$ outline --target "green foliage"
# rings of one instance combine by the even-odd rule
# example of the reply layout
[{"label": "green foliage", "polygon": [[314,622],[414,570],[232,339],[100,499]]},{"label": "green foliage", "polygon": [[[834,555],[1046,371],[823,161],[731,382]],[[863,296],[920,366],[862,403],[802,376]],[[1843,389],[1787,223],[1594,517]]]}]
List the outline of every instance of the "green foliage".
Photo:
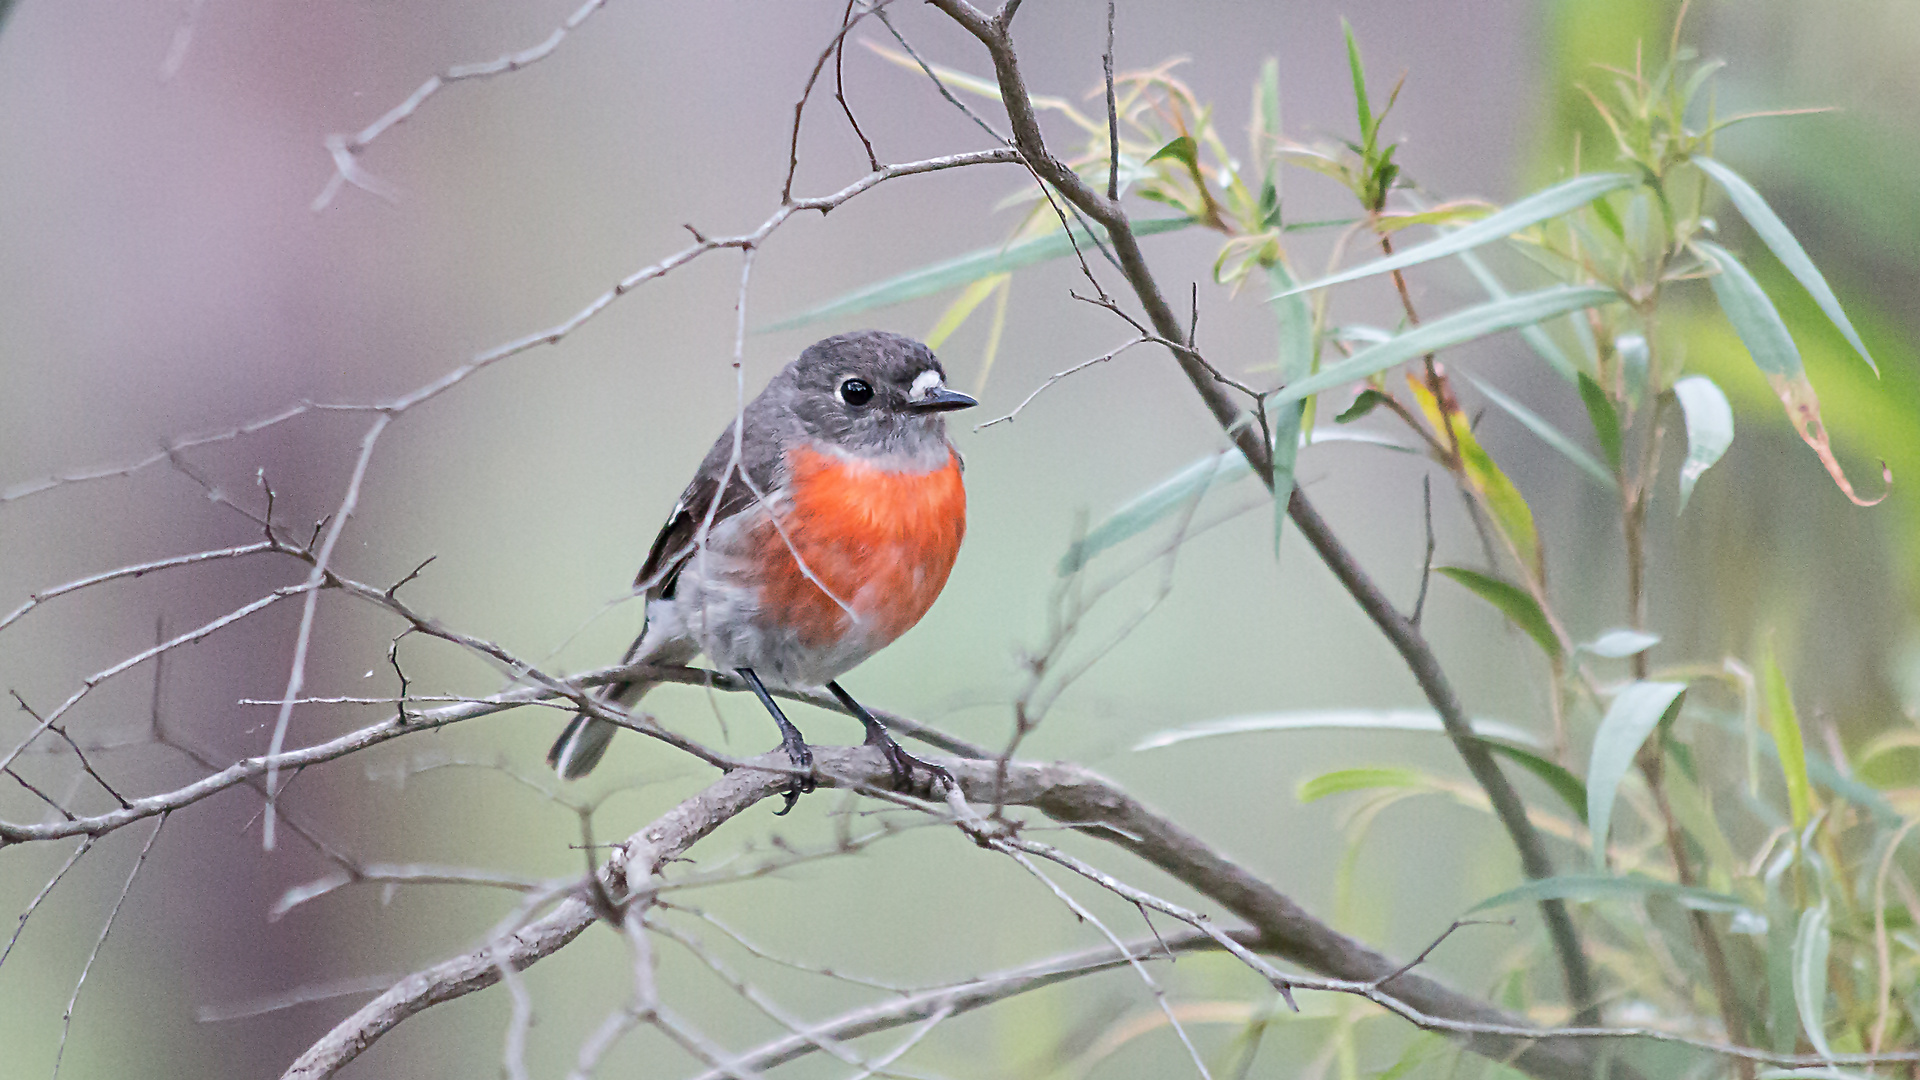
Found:
[{"label": "green foliage", "polygon": [[[1750,117],[1716,118],[1710,88],[1718,67],[1674,42],[1664,63],[1606,66],[1578,93],[1594,139],[1538,189],[1500,207],[1474,200],[1429,203],[1402,189],[1400,148],[1382,138],[1382,121],[1402,90],[1374,99],[1354,33],[1345,29],[1356,135],[1343,143],[1305,145],[1283,135],[1277,69],[1269,62],[1255,80],[1247,160],[1230,156],[1206,106],[1164,66],[1119,77],[1122,177],[1126,193],[1176,210],[1155,228],[1202,227],[1220,235],[1213,277],[1231,291],[1260,276],[1276,333],[1274,351],[1246,373],[1248,423],[1265,423],[1275,457],[1275,542],[1301,448],[1337,438],[1396,443],[1379,430],[1399,427],[1464,495],[1492,566],[1435,568],[1522,629],[1549,700],[1538,733],[1476,721],[1474,738],[1527,777],[1535,823],[1580,853],[1591,871],[1516,884],[1480,904],[1481,910],[1556,899],[1580,903],[1582,932],[1605,968],[1608,1001],[1628,1000],[1705,1039],[1743,1028],[1752,1044],[1824,1055],[1920,1044],[1920,897],[1906,877],[1910,830],[1920,818],[1920,734],[1869,746],[1855,757],[1808,734],[1772,649],[1679,657],[1642,612],[1672,613],[1676,602],[1648,603],[1646,517],[1655,491],[1677,481],[1679,512],[1704,474],[1736,451],[1730,397],[1747,402],[1760,379],[1843,493],[1863,504],[1838,465],[1796,332],[1811,321],[1850,368],[1815,367],[1842,387],[1851,414],[1878,410],[1877,428],[1920,460],[1911,417],[1920,393],[1889,357],[1887,401],[1872,383],[1873,357],[1834,289],[1760,190],[1715,155],[1715,133]],[[1547,571],[1555,543],[1460,399],[1466,388],[1553,450],[1547,465],[1602,492],[1637,569],[1620,601],[1629,621],[1577,646]],[[1485,810],[1477,789],[1425,765],[1357,762],[1302,782],[1301,800],[1351,800],[1344,884],[1372,819],[1391,804],[1438,795]],[[1059,571],[1070,574],[1250,472],[1237,453],[1212,453],[1127,500],[1068,550]],[[1244,716],[1157,733],[1138,747],[1313,728],[1431,739],[1443,730],[1433,714],[1389,709]],[[1286,250],[1291,233],[1330,224],[1286,219],[1287,166],[1338,184],[1352,200],[1350,266],[1303,275]],[[1069,254],[1044,202],[1030,199],[1009,244],[919,272],[961,293],[937,328],[945,335],[984,303],[1012,251]],[[1552,378],[1546,390],[1509,394],[1471,371],[1476,341],[1516,331]],[[1405,307],[1395,331],[1330,324],[1325,309],[1331,289],[1371,278],[1394,280]],[[1409,271],[1476,282],[1487,298],[1449,311],[1418,311]],[[1071,166],[1104,180],[1107,127],[1056,98],[1044,101],[1087,135]],[[1723,245],[1714,215],[1732,206],[1780,271]],[[1705,349],[1682,349],[1707,328],[1746,354],[1737,374]],[[1523,255],[1537,276],[1512,289],[1490,268],[1498,250]],[[1433,1059],[1417,1045],[1388,1074],[1419,1074]],[[1532,998],[1522,977],[1506,982],[1517,1007],[1566,1008]],[[882,303],[905,297],[907,276],[862,291]],[[1624,26],[1659,17],[1660,5],[1628,5]],[[1758,627],[1715,627],[1732,643],[1761,640]],[[950,85],[991,93],[991,84],[960,75]],[[1708,970],[1706,941],[1727,963],[1720,975]],[[1558,18],[1588,25],[1600,5]],[[1583,417],[1564,429],[1544,416]]]},{"label": "green foliage", "polygon": [[1457,582],[1496,608],[1537,643],[1548,658],[1558,658],[1562,652],[1558,636],[1539,604],[1524,590],[1506,581],[1462,567],[1440,566],[1434,568],[1437,573]]}]

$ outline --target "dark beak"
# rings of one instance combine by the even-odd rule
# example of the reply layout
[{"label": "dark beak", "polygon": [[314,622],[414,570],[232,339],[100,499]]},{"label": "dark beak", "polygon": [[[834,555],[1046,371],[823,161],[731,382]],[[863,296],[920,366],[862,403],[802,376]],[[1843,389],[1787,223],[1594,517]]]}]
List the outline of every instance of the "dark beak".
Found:
[{"label": "dark beak", "polygon": [[909,403],[909,409],[918,412],[943,412],[969,408],[978,404],[977,400],[967,395],[941,387],[929,391],[921,400]]}]

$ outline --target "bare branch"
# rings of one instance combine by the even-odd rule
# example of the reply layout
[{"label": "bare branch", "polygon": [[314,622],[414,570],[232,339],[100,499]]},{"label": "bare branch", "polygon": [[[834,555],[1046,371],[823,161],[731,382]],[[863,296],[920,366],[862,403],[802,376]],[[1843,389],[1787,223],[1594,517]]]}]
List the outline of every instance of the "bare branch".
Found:
[{"label": "bare branch", "polygon": [[373,123],[355,135],[335,134],[327,137],[326,144],[337,170],[310,206],[317,213],[327,208],[344,183],[349,183],[389,200],[393,198],[392,188],[364,171],[358,161],[358,155],[388,130],[413,116],[425,102],[451,83],[512,73],[544,59],[555,51],[565,38],[605,4],[606,0],[587,0],[542,42],[517,52],[504,54],[493,61],[456,65],[428,79],[408,97]]},{"label": "bare branch", "polygon": [[[1594,1059],[1577,1041],[1552,1038],[1491,1006],[1414,973],[1398,976],[1392,996],[1373,985],[1403,966],[1326,927],[1283,894],[1103,779],[1073,765],[1016,763],[1008,772],[1004,793],[1007,804],[1032,806],[1058,821],[1088,826],[1086,831],[1131,850],[1254,925],[1260,949],[1345,981],[1292,980],[1298,985],[1373,994],[1403,1013],[1463,1037],[1470,1048],[1549,1080],[1585,1078]],[[775,750],[728,774],[618,846],[600,876],[606,891],[633,909],[646,902],[658,869],[733,816],[785,788],[785,757]],[[407,1018],[431,1006],[471,993],[499,981],[495,945],[489,945],[411,975],[340,1024],[288,1069],[285,1079],[326,1077]],[[548,915],[503,937],[498,954],[518,971],[557,950],[592,925],[598,916],[578,891]],[[891,781],[883,756],[874,748],[816,747],[815,771],[821,785],[879,790]],[[969,797],[986,798],[995,790],[995,762],[955,760],[944,762]],[[925,1001],[906,1023],[926,1019],[942,1002]],[[762,1066],[762,1061],[740,1058],[739,1069]],[[1167,941],[1170,948],[1184,947],[1178,936]]]},{"label": "bare branch", "polygon": [[1153,338],[1144,336],[1131,340],[1108,352],[1081,362],[1054,374],[1033,390],[1009,413],[976,425],[973,430],[977,432],[994,425],[1015,420],[1021,411],[1044,391],[1059,381],[1092,366],[1109,361],[1134,346],[1150,342]]},{"label": "bare branch", "polygon": [[83,986],[111,930],[140,870],[166,822],[166,815],[161,815],[138,854],[121,891],[110,909],[106,920],[84,964],[62,1018],[62,1029],[56,1052],[53,1076],[57,1079],[71,1027],[72,1016]]},{"label": "bare branch", "polygon": [[278,781],[278,758],[283,748],[294,705],[304,686],[306,664],[318,602],[318,589],[325,580],[332,555],[347,522],[357,507],[362,486],[376,443],[393,418],[393,413],[380,413],[364,435],[345,494],[333,514],[309,575],[287,686],[276,719],[268,750],[267,795],[262,831],[262,845],[265,850],[274,850]]},{"label": "bare branch", "polygon": [[4,964],[21,935],[28,921],[40,905],[78,861],[96,842],[96,837],[88,836],[82,838],[80,843],[61,866],[32,898],[19,917],[16,926],[4,949],[0,949],[0,967]]},{"label": "bare branch", "polygon": [[273,546],[270,542],[264,541],[235,547],[205,551],[122,567],[94,574],[30,594],[26,602],[0,619],[1,631],[47,600],[121,578],[136,578],[161,570],[211,561],[229,559],[271,550]]}]

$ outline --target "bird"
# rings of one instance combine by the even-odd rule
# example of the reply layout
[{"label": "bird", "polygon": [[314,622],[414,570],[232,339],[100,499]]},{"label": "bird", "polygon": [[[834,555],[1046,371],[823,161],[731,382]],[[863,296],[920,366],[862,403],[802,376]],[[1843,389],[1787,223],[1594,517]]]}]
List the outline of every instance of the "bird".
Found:
[{"label": "bird", "polygon": [[[634,593],[645,596],[645,625],[622,663],[685,664],[703,653],[715,668],[736,674],[772,716],[796,775],[785,791],[784,815],[813,784],[811,750],[769,691],[823,687],[866,727],[866,743],[883,751],[896,787],[910,787],[915,767],[952,781],[945,769],[909,755],[837,679],[915,626],[939,596],[956,561],[967,523],[962,458],[947,435],[945,414],[977,405],[975,398],[947,387],[944,367],[926,344],[899,334],[867,329],[826,338],[806,348],[768,383],[716,440],[669,514],[635,580]],[[547,757],[563,779],[584,777],[599,763],[618,725],[583,711],[573,715]],[[597,692],[600,701],[629,707],[656,684],[638,679],[612,683]]]}]

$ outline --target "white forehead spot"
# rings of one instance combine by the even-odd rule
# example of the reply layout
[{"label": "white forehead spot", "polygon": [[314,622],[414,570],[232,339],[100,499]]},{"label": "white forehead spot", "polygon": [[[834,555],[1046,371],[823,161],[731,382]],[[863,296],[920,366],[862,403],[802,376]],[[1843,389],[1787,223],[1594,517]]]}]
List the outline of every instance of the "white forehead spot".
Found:
[{"label": "white forehead spot", "polygon": [[928,369],[917,376],[911,385],[908,400],[916,402],[923,400],[931,392],[943,386],[943,380],[940,372],[933,369]]}]

